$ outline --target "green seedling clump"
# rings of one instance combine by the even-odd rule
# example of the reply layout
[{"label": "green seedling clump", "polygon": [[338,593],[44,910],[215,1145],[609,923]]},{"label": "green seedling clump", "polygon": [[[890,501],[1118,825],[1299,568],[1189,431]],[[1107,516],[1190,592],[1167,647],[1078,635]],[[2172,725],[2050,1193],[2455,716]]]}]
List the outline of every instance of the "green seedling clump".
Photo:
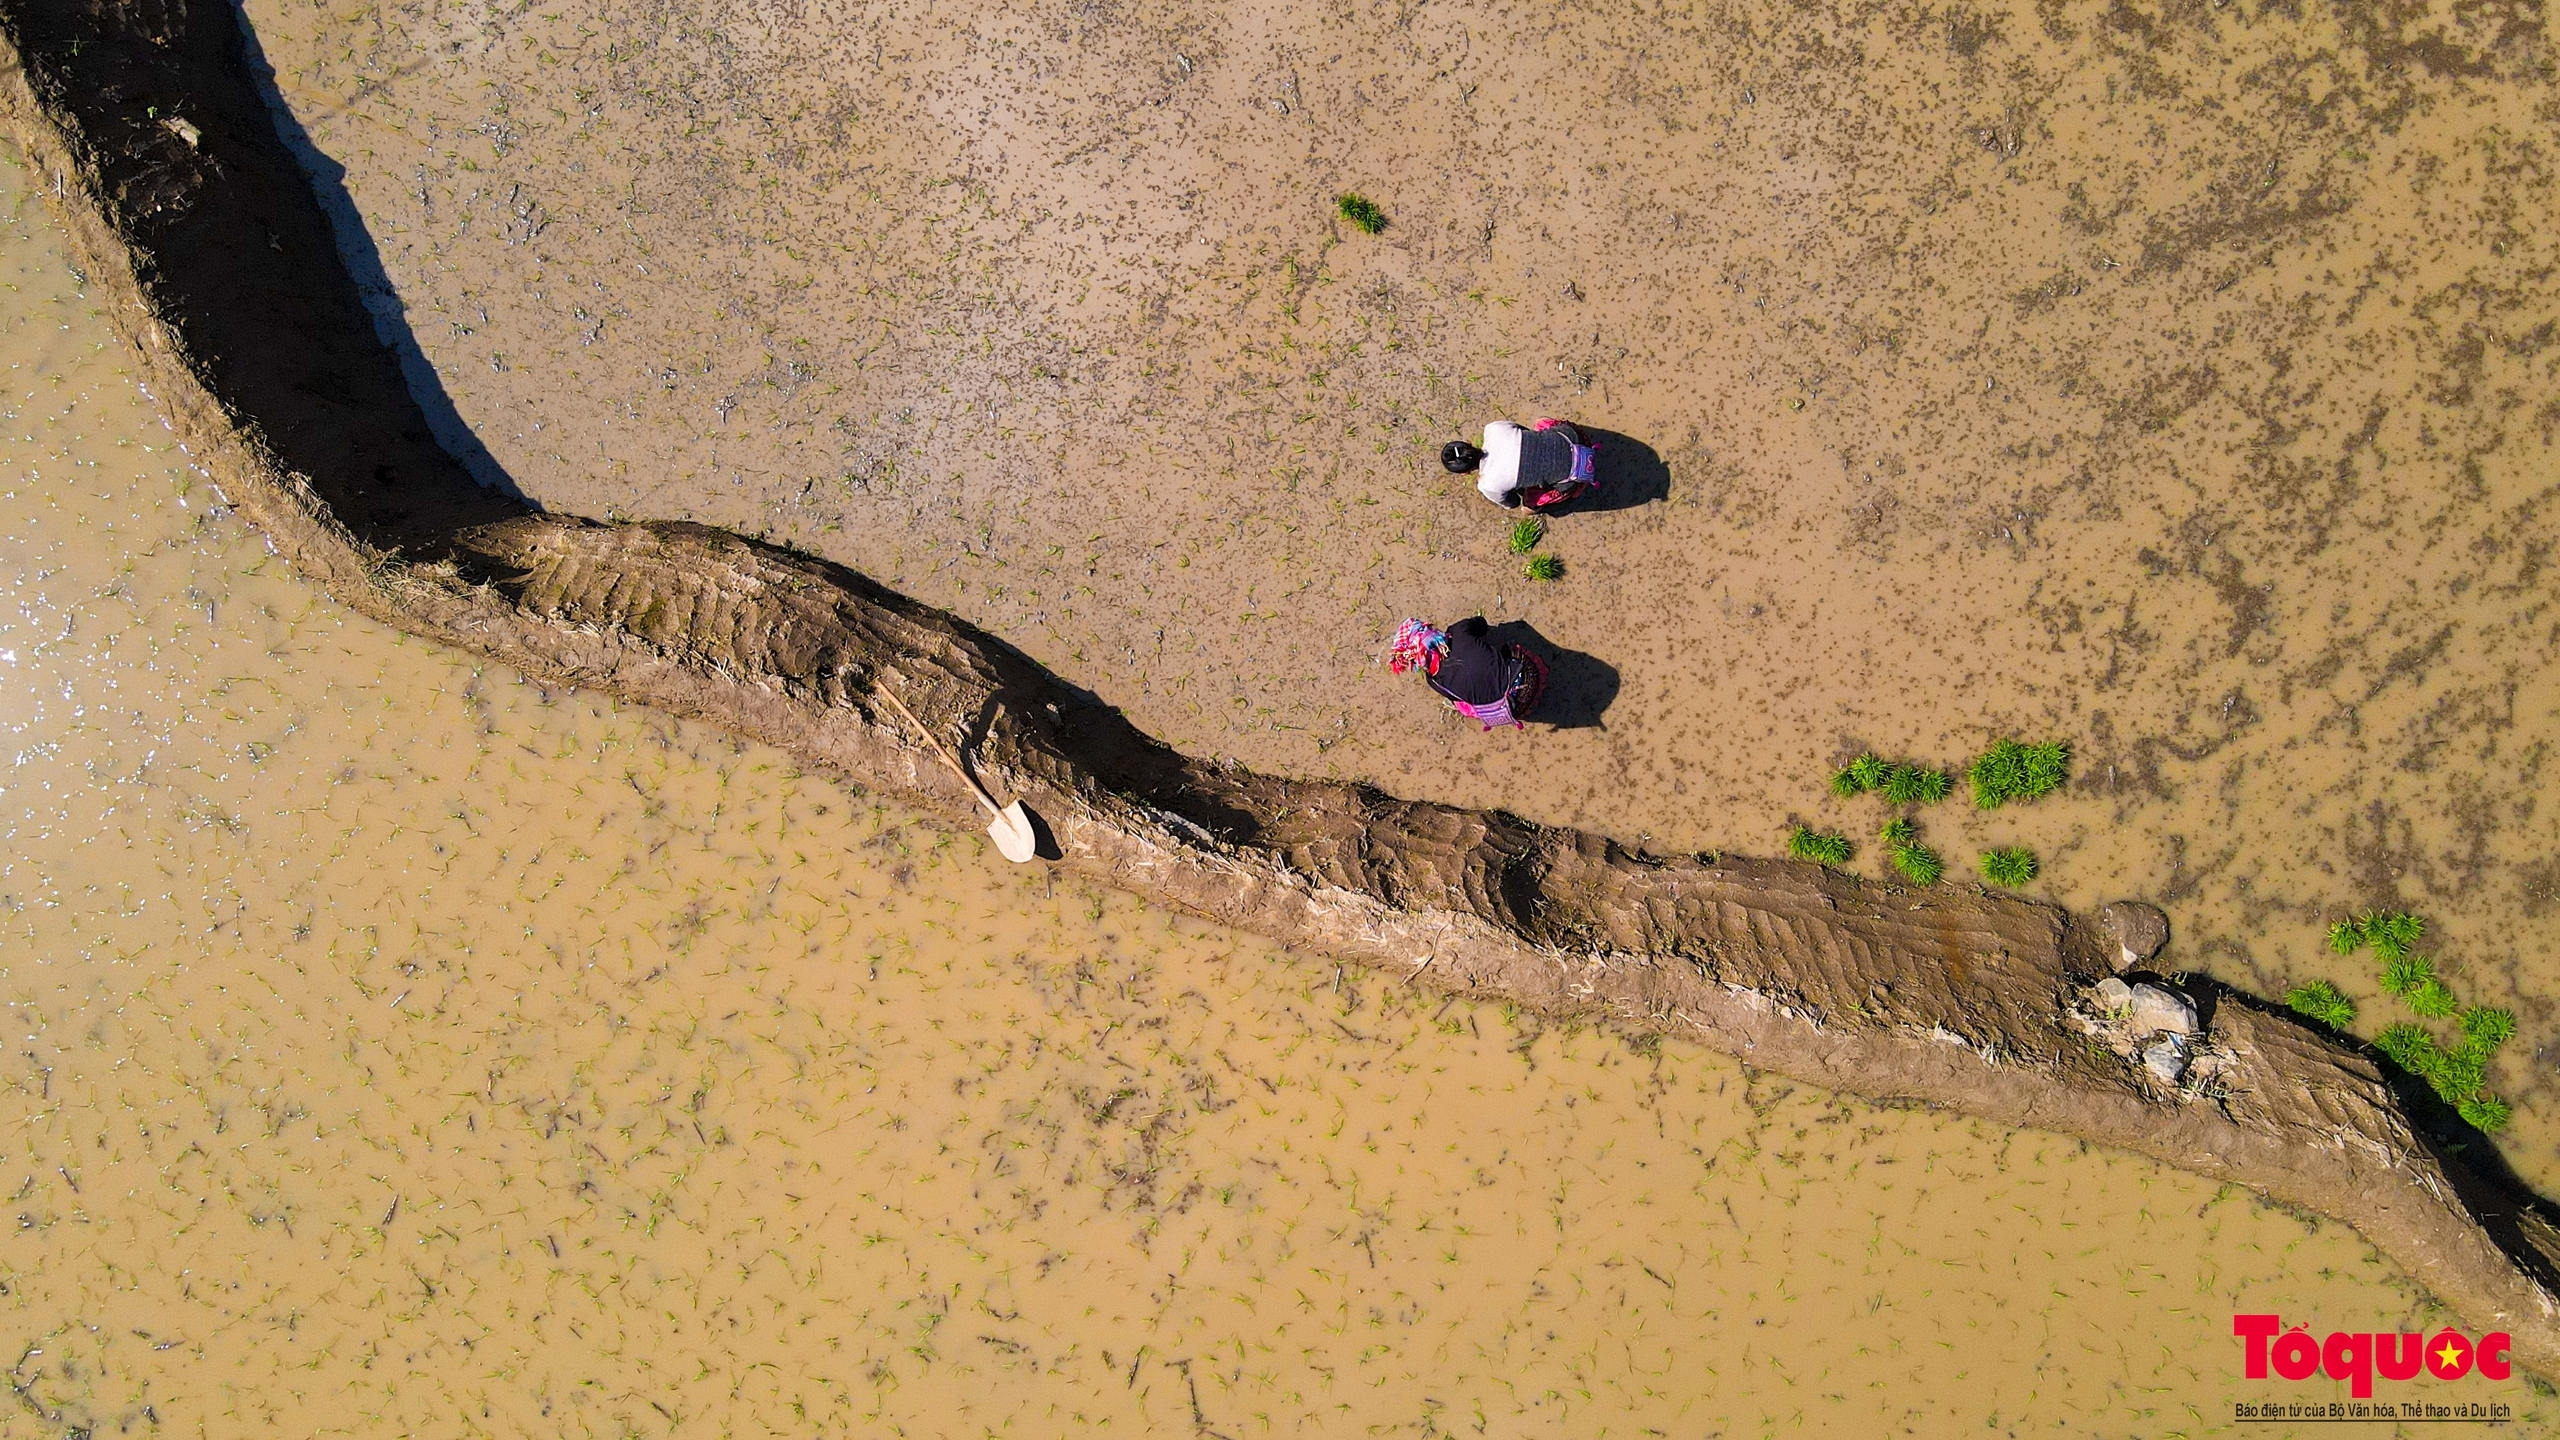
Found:
[{"label": "green seedling clump", "polygon": [[2486,1057],[2494,1054],[2515,1032],[2515,1018],[2512,1012],[2499,1008],[2475,1007],[2463,1012],[2459,1023],[2465,1037],[2465,1048]]},{"label": "green seedling clump", "polygon": [[1534,550],[1546,533],[1545,521],[1534,516],[1516,521],[1511,528],[1508,540],[1509,550],[1514,554],[1525,555]]},{"label": "green seedling clump", "polygon": [[2027,747],[2026,757],[2027,787],[2021,798],[2029,799],[2037,798],[2057,788],[2069,777],[2069,748],[2065,743],[2052,740]]},{"label": "green seedling clump", "polygon": [[1380,233],[1388,224],[1386,215],[1376,204],[1357,194],[1345,193],[1337,198],[1337,209],[1341,217],[1365,234],[1374,235]]},{"label": "green seedling clump", "polygon": [[2457,1110],[2465,1121],[2484,1133],[2495,1133],[2505,1128],[2511,1119],[2510,1106],[2495,1097],[2484,1094],[2477,1094],[2460,1102]]},{"label": "green seedling clump", "polygon": [[1917,765],[1898,764],[1887,768],[1882,787],[1887,801],[1897,804],[1932,804],[1944,799],[1952,791],[1953,779],[1945,772]]},{"label": "green seedling clump", "polygon": [[2390,962],[2411,952],[2424,933],[2424,922],[2414,915],[2399,913],[2367,916],[2360,921],[2358,928],[2379,959]]},{"label": "green seedling clump", "polygon": [[1908,818],[1896,817],[1887,820],[1880,828],[1879,839],[1886,846],[1889,863],[1906,878],[1918,885],[1932,885],[1943,875],[1944,865],[1937,853],[1917,842],[1918,829]]},{"label": "green seedling clump", "polygon": [[1835,795],[1845,799],[1876,790],[1884,784],[1891,767],[1870,752],[1857,757],[1831,778],[1830,787]]},{"label": "green seedling clump", "polygon": [[1989,883],[2006,888],[2016,888],[2031,882],[2039,872],[2039,862],[2032,852],[2022,847],[2002,847],[1983,852],[1980,857],[1980,871]]},{"label": "green seedling clump", "polygon": [[[2402,997],[2416,1015],[2433,1020],[2456,1015],[2462,1039],[2456,1049],[2447,1050],[2421,1025],[2402,1021],[2386,1027],[2374,1038],[2373,1047],[2457,1109],[2465,1122],[2486,1133],[2506,1127],[2512,1117],[2508,1104],[2482,1091],[2491,1061],[2516,1030],[2513,1012],[2493,1007],[2462,1008],[2450,987],[2435,974],[2431,960],[2411,952],[2424,933],[2424,922],[2412,914],[2371,914],[2330,926],[2330,946],[2345,951],[2370,944],[2383,961],[2381,977],[2384,990]],[[2318,1003],[2325,981],[2292,992],[2293,1007],[2316,1018],[2326,1018],[2300,1000],[2306,996]]]},{"label": "green seedling clump", "polygon": [[1560,558],[1550,553],[1541,553],[1530,557],[1524,567],[1524,573],[1530,579],[1540,581],[1550,581],[1560,578],[1564,572],[1564,565]]},{"label": "green seedling clump", "polygon": [[2405,997],[2410,996],[2422,987],[2435,982],[2432,963],[2427,957],[2418,955],[2404,955],[2385,962],[2381,974],[2381,984],[2388,993]]},{"label": "green seedling clump", "polygon": [[2063,742],[2044,742],[2030,746],[2011,739],[2002,739],[1974,761],[1968,770],[1977,807],[1991,809],[2012,801],[2030,801],[2053,791],[2068,777],[2069,749]]},{"label": "green seedling clump", "polygon": [[2432,1066],[2428,1056],[2438,1048],[2423,1027],[2407,1022],[2398,1022],[2384,1028],[2372,1041],[2377,1050],[2411,1073],[2423,1076]]},{"label": "green seedling clump", "polygon": [[2437,1019],[2453,1015],[2459,1007],[2456,997],[2441,979],[2430,977],[2406,993],[2404,997],[2413,1012],[2424,1018]]},{"label": "green seedling clump", "polygon": [[1788,849],[1795,857],[1828,865],[1844,864],[1852,857],[1853,848],[1845,836],[1834,833],[1815,831],[1799,825],[1789,834]]},{"label": "green seedling clump", "polygon": [[1892,866],[1915,885],[1928,885],[1936,883],[1943,874],[1943,862],[1934,850],[1915,843],[1894,844],[1889,850],[1888,857]]},{"label": "green seedling clump", "polygon": [[2464,1052],[2449,1053],[2431,1045],[2435,1058],[2431,1072],[2426,1077],[2440,1098],[2456,1105],[2476,1094],[2485,1080],[2486,1061]]},{"label": "green seedling clump", "polygon": [[2423,1027],[2402,1021],[2387,1028],[2375,1037],[2374,1046],[2410,1074],[2423,1081],[2443,1100],[2457,1105],[2474,1095],[2485,1075],[2485,1060],[2474,1055],[2449,1053],[2438,1046]]},{"label": "green seedling clump", "polygon": [[2333,1029],[2346,1030],[2357,1016],[2355,1003],[2328,980],[2318,980],[2294,988],[2287,993],[2286,1000],[2291,1009]]}]

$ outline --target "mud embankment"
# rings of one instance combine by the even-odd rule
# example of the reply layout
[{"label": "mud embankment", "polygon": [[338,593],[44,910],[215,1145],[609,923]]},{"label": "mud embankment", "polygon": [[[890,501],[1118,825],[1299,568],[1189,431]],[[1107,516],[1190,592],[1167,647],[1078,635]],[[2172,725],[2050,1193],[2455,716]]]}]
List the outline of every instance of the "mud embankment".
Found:
[{"label": "mud embankment", "polygon": [[984,770],[1046,817],[1062,865],[1226,922],[1370,963],[1415,984],[1698,1042],[1809,1082],[1872,1096],[1913,1098],[2129,1149],[2347,1220],[2479,1329],[2512,1332],[2517,1359],[2560,1376],[2560,1315],[2550,1283],[2560,1236],[2517,1195],[2474,1175],[2421,1134],[2373,1062],[2235,996],[2209,1006],[2195,1069],[2171,1087],[2086,1034],[2087,987],[2103,973],[2094,927],[2048,906],[1943,887],[1907,891],[1800,864],[1722,857],[1660,857],[1509,816],[1397,799],[1363,786],[1270,778],[1176,754],[995,639],[835,566],[702,526],[599,523],[542,513],[481,489],[436,445],[339,259],[326,221],[254,89],[231,8],[218,2],[60,5],[1,0],[0,105],[110,312],[189,449],[293,563],[365,614],[517,667],[717,723],[955,820],[975,813],[966,793],[877,700],[885,686],[945,732],[966,728]]}]

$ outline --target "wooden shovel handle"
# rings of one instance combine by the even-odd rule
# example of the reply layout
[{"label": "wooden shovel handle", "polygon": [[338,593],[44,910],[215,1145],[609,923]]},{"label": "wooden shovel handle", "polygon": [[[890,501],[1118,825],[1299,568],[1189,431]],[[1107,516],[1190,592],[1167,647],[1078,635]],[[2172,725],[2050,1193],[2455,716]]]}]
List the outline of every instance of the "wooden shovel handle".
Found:
[{"label": "wooden shovel handle", "polygon": [[967,772],[933,732],[920,721],[885,684],[875,690],[923,736],[946,765],[973,790],[990,812],[1001,815],[1002,811],[982,784]]}]

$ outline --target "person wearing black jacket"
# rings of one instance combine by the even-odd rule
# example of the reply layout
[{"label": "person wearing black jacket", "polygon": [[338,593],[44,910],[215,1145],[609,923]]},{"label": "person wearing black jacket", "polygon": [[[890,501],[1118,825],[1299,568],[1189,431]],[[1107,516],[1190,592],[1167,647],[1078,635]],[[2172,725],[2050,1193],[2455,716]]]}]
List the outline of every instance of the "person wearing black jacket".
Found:
[{"label": "person wearing black jacket", "polygon": [[1492,643],[1485,618],[1475,615],[1439,631],[1418,620],[1404,620],[1392,641],[1389,666],[1396,673],[1421,668],[1428,683],[1460,713],[1478,721],[1485,730],[1506,726],[1520,729],[1543,695],[1548,678],[1545,661],[1523,645]]}]

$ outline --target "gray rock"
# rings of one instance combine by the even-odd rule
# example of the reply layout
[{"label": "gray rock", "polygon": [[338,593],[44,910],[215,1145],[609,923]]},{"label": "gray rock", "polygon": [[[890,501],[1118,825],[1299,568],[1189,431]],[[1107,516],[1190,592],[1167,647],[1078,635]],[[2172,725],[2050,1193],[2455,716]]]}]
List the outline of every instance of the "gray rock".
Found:
[{"label": "gray rock", "polygon": [[2099,1007],[2106,1012],[2112,1013],[2124,1011],[2132,1004],[2133,990],[2131,985],[2119,978],[2111,976],[2102,980],[2093,988]]},{"label": "gray rock", "polygon": [[2101,914],[2117,947],[2113,966],[2120,972],[2146,962],[2161,951],[2168,936],[2168,923],[2164,912],[2148,904],[2127,901],[2111,903],[2102,909]]},{"label": "gray rock", "polygon": [[2196,1028],[2196,1014],[2194,1006],[2186,997],[2158,985],[2139,984],[2132,986],[2127,1028],[2136,1037],[2162,1033],[2177,1036],[2192,1035]]},{"label": "gray rock", "polygon": [[2142,1048],[2141,1054],[2144,1064],[2151,1074],[2163,1084],[2176,1085],[2182,1078],[2189,1064],[2188,1041],[2183,1035],[2171,1035]]}]

